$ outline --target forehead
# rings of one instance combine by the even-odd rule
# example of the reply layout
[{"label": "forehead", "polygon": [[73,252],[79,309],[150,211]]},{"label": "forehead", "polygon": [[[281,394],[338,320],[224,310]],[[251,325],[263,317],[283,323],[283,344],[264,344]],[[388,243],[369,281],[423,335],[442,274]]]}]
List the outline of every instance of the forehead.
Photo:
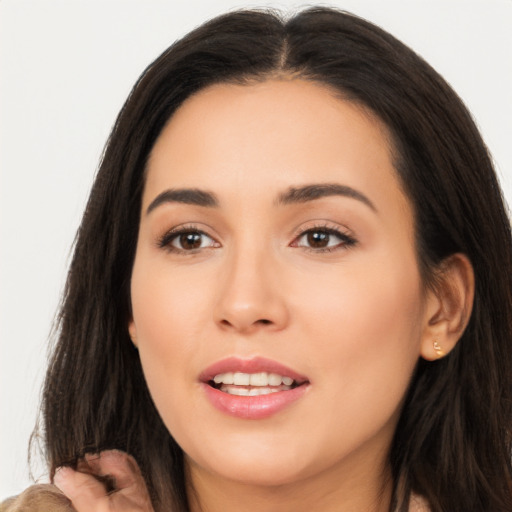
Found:
[{"label": "forehead", "polygon": [[208,87],[186,100],[165,126],[153,149],[148,163],[145,204],[156,194],[169,187],[201,187],[229,195],[230,191],[239,198],[244,195],[249,199],[259,195],[270,195],[273,190],[310,183],[327,183],[338,182],[374,195],[376,204],[384,198],[406,204],[393,164],[391,138],[383,123],[362,107],[342,99],[326,86],[310,81],[295,79],[290,80],[273,80],[247,85],[219,84]]}]

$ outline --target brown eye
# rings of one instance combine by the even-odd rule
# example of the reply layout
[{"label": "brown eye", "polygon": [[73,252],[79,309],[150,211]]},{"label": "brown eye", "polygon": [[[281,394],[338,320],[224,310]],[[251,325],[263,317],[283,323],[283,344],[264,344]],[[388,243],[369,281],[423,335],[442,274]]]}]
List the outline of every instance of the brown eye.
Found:
[{"label": "brown eye", "polygon": [[305,231],[293,242],[292,246],[297,247],[303,247],[317,252],[331,251],[355,245],[356,241],[353,237],[334,229],[326,228],[318,228]]},{"label": "brown eye", "polygon": [[320,231],[313,231],[306,234],[306,237],[308,245],[313,248],[323,248],[328,247],[331,235],[329,233]]},{"label": "brown eye", "polygon": [[191,250],[196,249],[201,247],[203,235],[200,233],[183,233],[177,237],[176,241],[178,241],[180,248],[186,250]]},{"label": "brown eye", "polygon": [[160,242],[160,247],[166,247],[172,250],[185,252],[189,252],[205,248],[218,247],[219,245],[213,238],[200,231],[183,231],[166,234]]}]

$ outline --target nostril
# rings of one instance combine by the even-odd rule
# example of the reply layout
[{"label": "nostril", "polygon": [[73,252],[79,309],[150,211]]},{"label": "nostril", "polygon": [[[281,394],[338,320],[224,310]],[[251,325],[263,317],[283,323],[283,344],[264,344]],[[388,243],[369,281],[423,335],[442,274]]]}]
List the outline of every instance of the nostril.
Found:
[{"label": "nostril", "polygon": [[252,322],[249,321],[245,322],[243,318],[241,319],[234,318],[232,322],[231,319],[224,318],[220,320],[219,325],[226,329],[234,329],[240,331],[251,331],[259,326],[271,326],[275,324],[273,321],[265,318],[259,319]]}]

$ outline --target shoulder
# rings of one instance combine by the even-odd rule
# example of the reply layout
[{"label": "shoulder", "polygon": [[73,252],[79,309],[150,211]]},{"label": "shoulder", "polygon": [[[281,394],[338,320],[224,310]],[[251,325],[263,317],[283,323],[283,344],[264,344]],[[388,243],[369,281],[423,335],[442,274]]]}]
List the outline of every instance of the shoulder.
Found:
[{"label": "shoulder", "polygon": [[28,488],[18,496],[9,498],[0,504],[0,512],[46,512],[50,510],[53,512],[76,512],[70,502],[56,486],[49,484],[37,484]]}]

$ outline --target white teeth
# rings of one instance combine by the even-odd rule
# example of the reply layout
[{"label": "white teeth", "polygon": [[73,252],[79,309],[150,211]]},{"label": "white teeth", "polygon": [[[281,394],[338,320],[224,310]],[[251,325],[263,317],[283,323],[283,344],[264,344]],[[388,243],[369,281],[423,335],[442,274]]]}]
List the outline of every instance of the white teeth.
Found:
[{"label": "white teeth", "polygon": [[226,373],[218,374],[214,376],[213,380],[215,384],[233,385],[240,386],[256,386],[260,387],[275,386],[279,386],[283,385],[287,386],[291,386],[294,381],[291,377],[285,376],[284,377],[278,374],[273,373],[261,372],[251,374],[239,372],[228,372]]},{"label": "white teeth", "polygon": [[280,375],[273,373],[272,373],[268,375],[268,384],[272,386],[277,386],[281,385],[282,381],[282,377]]},{"label": "white teeth", "polygon": [[265,372],[261,372],[261,373],[250,374],[250,385],[253,386],[268,386],[268,376]]},{"label": "white teeth", "polygon": [[233,378],[235,386],[236,385],[242,386],[246,386],[250,384],[250,374],[243,373],[239,372],[235,372]]},{"label": "white teeth", "polygon": [[288,386],[293,384],[293,379],[289,377],[283,377],[282,380],[283,384]]},{"label": "white teeth", "polygon": [[265,395],[268,394],[274,393],[279,391],[280,390],[269,388],[254,388],[249,391],[249,396]]},{"label": "white teeth", "polygon": [[228,384],[233,384],[234,382],[234,376],[233,372],[227,372],[229,373],[220,374],[215,376],[213,381],[217,384],[221,383]]},{"label": "white teeth", "polygon": [[240,396],[254,396],[265,395],[289,389],[291,388],[283,386],[279,388],[261,387],[257,387],[249,389],[245,387],[238,387],[235,385],[233,386],[221,386],[220,390],[228,394]]}]

